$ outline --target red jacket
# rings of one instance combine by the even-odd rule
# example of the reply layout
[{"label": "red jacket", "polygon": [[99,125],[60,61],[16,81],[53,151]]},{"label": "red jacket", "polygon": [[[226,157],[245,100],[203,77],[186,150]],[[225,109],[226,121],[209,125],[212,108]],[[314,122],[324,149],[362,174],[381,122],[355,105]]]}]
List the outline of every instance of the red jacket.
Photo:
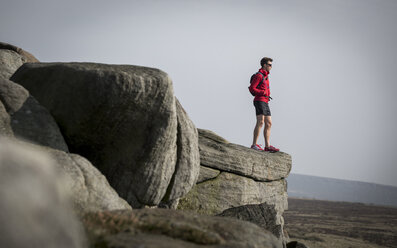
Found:
[{"label": "red jacket", "polygon": [[[264,96],[270,96],[269,81],[268,77],[269,73],[268,71],[262,69],[262,68],[258,70],[261,73],[257,73],[254,77],[252,81],[250,86],[250,90],[254,92],[255,96],[254,101],[262,101],[267,103],[269,102],[269,98]],[[263,75],[265,75],[266,79],[258,88],[258,85],[262,82],[263,78]]]}]

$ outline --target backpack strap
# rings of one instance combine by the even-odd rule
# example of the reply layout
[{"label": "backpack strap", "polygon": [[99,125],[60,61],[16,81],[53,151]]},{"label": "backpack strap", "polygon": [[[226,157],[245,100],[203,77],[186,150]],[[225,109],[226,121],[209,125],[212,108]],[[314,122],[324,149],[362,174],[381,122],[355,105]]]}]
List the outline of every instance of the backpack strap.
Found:
[{"label": "backpack strap", "polygon": [[256,88],[258,88],[262,83],[263,85],[263,82],[267,79],[267,75],[265,78],[265,75],[263,73],[259,72],[255,73],[257,74],[261,74],[263,78],[262,79],[262,80],[258,85]]}]

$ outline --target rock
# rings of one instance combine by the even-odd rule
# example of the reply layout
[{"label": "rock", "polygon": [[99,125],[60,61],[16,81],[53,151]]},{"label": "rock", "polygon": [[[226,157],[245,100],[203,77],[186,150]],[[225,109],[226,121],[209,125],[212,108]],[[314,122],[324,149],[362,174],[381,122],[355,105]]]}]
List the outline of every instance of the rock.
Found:
[{"label": "rock", "polygon": [[161,247],[202,247],[206,246],[215,248],[220,247],[270,247],[274,248],[282,246],[278,240],[270,233],[251,223],[230,218],[206,216],[180,211],[161,209],[140,209],[129,211],[110,211],[87,214],[83,220],[90,242],[93,247],[144,247],[148,248]]},{"label": "rock", "polygon": [[281,242],[285,243],[284,240],[285,240],[283,232],[283,227],[281,224],[277,224],[278,215],[274,205],[269,205],[265,203],[260,204],[256,204],[246,205],[228,209],[224,211],[217,216],[231,217],[246,221],[256,224],[266,230],[270,232],[278,238]]},{"label": "rock", "polygon": [[4,105],[10,117],[10,126],[12,129],[15,137],[41,145],[68,152],[68,148],[56,122],[50,114],[49,111],[42,106],[30,95],[28,91],[21,86],[7,79],[0,78],[0,100]]},{"label": "rock", "polygon": [[178,124],[177,131],[177,160],[175,172],[170,183],[168,191],[164,200],[164,205],[170,205],[169,208],[176,208],[176,204],[172,204],[172,202],[187,194],[196,183],[200,169],[200,158],[198,144],[198,134],[196,128],[177,99],[175,99]]},{"label": "rock", "polygon": [[199,147],[200,151],[201,165],[212,168],[230,172],[254,179],[260,181],[272,181],[286,178],[290,172],[292,163],[290,155],[282,152],[273,153],[261,152],[239,145],[230,143],[209,130],[198,129],[199,135]]},{"label": "rock", "polygon": [[204,166],[200,166],[200,171],[199,176],[197,182],[197,183],[201,183],[208,180],[216,178],[220,173],[220,171],[218,170],[212,169]]},{"label": "rock", "polygon": [[19,247],[40,247],[44,248],[48,247],[73,248],[85,247],[83,230],[79,222],[70,209],[69,199],[63,183],[54,167],[53,162],[44,154],[24,145],[15,143],[3,137],[0,141],[0,221],[1,224],[0,231],[0,247],[16,248]]},{"label": "rock", "polygon": [[277,224],[283,225],[283,220],[282,215],[284,211],[288,206],[287,198],[286,181],[284,180],[280,180],[269,182],[259,182],[249,178],[226,172],[221,172],[220,175],[213,179],[199,183],[184,197],[179,201],[178,209],[191,210],[204,214],[213,215],[219,214],[227,209],[244,205],[266,203],[270,205],[274,205],[277,212]]},{"label": "rock", "polygon": [[17,53],[23,57],[24,62],[38,62],[40,61],[36,58],[30,53],[18,47],[7,43],[1,42],[0,43],[0,49],[4,49],[13,51]]},{"label": "rock", "polygon": [[2,102],[0,100],[0,135],[8,137],[13,137],[13,133],[11,127],[10,118]]},{"label": "rock", "polygon": [[10,50],[0,49],[0,78],[9,79],[12,75],[25,61],[23,57],[16,52]]},{"label": "rock", "polygon": [[70,191],[74,209],[76,213],[81,214],[92,211],[131,209],[127,202],[119,197],[117,193],[109,184],[105,177],[86,159],[76,154],[72,154],[46,147],[38,147],[36,148],[43,151],[51,156],[51,158],[57,162],[56,166],[65,176],[65,186]]},{"label": "rock", "polygon": [[174,172],[177,156],[177,119],[174,94],[171,81],[167,74],[157,69],[136,66],[122,65],[111,65],[88,63],[26,63],[12,76],[11,80],[24,86],[42,105],[48,109],[60,127],[71,152],[79,154],[85,157],[95,165],[107,178],[116,191],[134,207],[141,207],[145,205],[156,205],[163,199]]}]

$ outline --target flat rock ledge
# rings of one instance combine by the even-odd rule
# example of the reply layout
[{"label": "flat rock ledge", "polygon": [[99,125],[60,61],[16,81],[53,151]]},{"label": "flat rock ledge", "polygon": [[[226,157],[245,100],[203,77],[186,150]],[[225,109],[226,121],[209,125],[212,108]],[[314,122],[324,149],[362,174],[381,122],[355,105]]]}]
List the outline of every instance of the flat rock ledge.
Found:
[{"label": "flat rock ledge", "polygon": [[198,129],[199,135],[200,165],[229,172],[253,179],[257,181],[273,181],[286,178],[290,172],[292,164],[292,160],[289,154],[282,152],[273,153],[256,151],[252,149],[236,144],[230,143],[210,130]]}]

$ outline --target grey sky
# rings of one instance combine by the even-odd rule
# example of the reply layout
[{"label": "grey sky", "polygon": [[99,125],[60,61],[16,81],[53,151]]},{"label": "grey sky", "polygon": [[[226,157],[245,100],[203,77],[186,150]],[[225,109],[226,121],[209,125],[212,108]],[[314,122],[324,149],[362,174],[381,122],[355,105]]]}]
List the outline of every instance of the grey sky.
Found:
[{"label": "grey sky", "polygon": [[272,144],[293,155],[293,172],[303,174],[373,182],[397,186],[397,156],[396,105],[397,49],[397,0],[339,0],[327,1],[313,0],[291,1],[181,1],[112,1],[2,0],[0,4],[0,40],[19,46],[35,55],[40,61],[90,61],[104,63],[141,65],[159,68],[168,73],[173,80],[175,93],[197,127],[212,130],[232,142],[250,146],[255,119],[252,98],[247,89],[250,76],[259,69],[259,59],[265,55],[274,58],[274,67],[269,78],[273,100],[270,104],[273,116]]}]

